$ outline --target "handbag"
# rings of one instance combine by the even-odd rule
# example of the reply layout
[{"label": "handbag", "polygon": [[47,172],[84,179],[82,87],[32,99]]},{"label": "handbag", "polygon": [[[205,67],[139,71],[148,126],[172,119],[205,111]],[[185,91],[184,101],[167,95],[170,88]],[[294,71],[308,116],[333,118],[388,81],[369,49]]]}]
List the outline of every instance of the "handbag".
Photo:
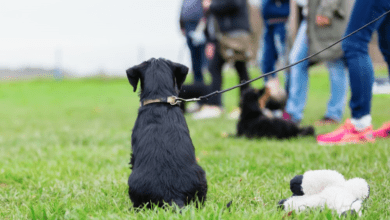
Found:
[{"label": "handbag", "polygon": [[[244,31],[240,31],[242,30],[231,32],[225,33],[221,32],[217,21],[214,18],[213,24],[215,28],[216,37],[219,43],[219,51],[221,55],[225,61],[249,61],[253,56],[251,48],[252,41],[251,38],[251,33]],[[249,11],[249,5],[247,1],[248,9]]]},{"label": "handbag", "polygon": [[240,32],[238,33],[220,33],[218,38],[220,46],[220,53],[223,58],[227,61],[249,61],[252,57],[252,53],[250,49],[251,43],[251,38],[249,33],[245,32]]}]

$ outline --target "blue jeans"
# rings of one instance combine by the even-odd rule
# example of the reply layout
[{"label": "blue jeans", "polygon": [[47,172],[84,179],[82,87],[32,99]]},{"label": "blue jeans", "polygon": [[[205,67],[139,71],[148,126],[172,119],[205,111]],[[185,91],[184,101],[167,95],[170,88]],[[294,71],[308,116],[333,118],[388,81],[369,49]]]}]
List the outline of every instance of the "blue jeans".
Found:
[{"label": "blue jeans", "polygon": [[[262,55],[260,59],[261,61],[261,67],[263,74],[270,72],[275,70],[275,65],[278,57],[282,59],[282,63],[284,63],[285,56],[286,38],[286,34],[285,23],[267,24],[266,22],[265,26],[265,30],[263,38],[263,42]],[[264,77],[265,81],[267,81],[269,77]],[[273,74],[271,76],[275,78],[276,74]]]},{"label": "blue jeans", "polygon": [[189,36],[189,32],[195,30],[197,25],[197,22],[187,22],[183,25],[185,25],[185,30],[187,42],[187,44],[190,50],[191,56],[192,66],[194,74],[194,83],[203,83],[203,79],[202,70],[203,65],[206,60],[205,53],[205,44],[199,45],[197,46],[193,45],[192,40]]},{"label": "blue jeans", "polygon": [[[293,121],[300,122],[303,117],[303,111],[306,103],[308,82],[308,73],[309,61],[307,60],[290,68],[290,76],[289,95],[286,107],[286,111],[291,115]],[[341,58],[336,60],[327,62],[327,67],[330,73],[331,91],[331,95],[325,116],[333,119],[337,121],[341,120],[343,115],[346,97],[347,77],[343,60]],[[307,24],[306,20],[303,20],[300,25],[297,36],[290,54],[289,62],[294,63],[309,56],[308,46],[307,29]]]},{"label": "blue jeans", "polygon": [[[355,34],[343,41],[342,45],[345,55],[347,65],[349,70],[349,74],[351,89],[350,107],[352,112],[352,118],[357,119],[370,114],[371,108],[372,89],[374,78],[374,71],[371,59],[368,53],[368,45],[375,30],[378,30],[379,40],[379,45],[382,53],[389,67],[390,59],[390,15],[386,15],[385,17]],[[387,0],[377,0],[373,1],[361,0],[356,0],[345,35],[347,35],[361,27],[390,9],[390,2]]]}]

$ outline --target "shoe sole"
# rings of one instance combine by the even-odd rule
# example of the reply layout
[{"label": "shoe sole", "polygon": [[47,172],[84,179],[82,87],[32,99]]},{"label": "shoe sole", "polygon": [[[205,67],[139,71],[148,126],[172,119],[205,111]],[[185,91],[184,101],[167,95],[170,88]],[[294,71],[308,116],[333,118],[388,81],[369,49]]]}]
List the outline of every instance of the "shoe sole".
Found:
[{"label": "shoe sole", "polygon": [[351,142],[339,142],[335,143],[323,142],[316,142],[321,146],[342,146],[350,144],[352,145],[353,144],[362,144],[371,143],[375,143],[375,139],[374,141],[367,141]]}]

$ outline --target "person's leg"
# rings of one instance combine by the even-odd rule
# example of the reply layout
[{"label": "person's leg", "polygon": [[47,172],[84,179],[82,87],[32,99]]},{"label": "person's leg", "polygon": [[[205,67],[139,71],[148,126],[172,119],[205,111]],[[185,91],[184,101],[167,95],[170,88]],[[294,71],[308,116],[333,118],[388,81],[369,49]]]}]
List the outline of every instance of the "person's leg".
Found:
[{"label": "person's leg", "polygon": [[[285,23],[278,23],[275,27],[275,43],[277,50],[279,60],[283,67],[287,65],[288,63],[288,57],[286,51],[286,25]],[[290,74],[289,74],[288,70],[285,70],[284,76],[285,86],[286,93],[288,93],[288,89],[289,81]]]},{"label": "person's leg", "polygon": [[[261,65],[261,69],[263,73],[264,74],[270,72],[274,70],[276,61],[278,56],[277,53],[275,45],[274,36],[274,25],[270,25],[266,24],[265,26],[265,30],[263,39],[264,39],[262,59]],[[264,78],[265,82],[269,79],[266,77]],[[272,74],[273,77],[276,74]]]},{"label": "person's leg", "polygon": [[191,50],[191,55],[192,63],[194,74],[194,83],[198,83],[203,84],[202,65],[203,67],[203,57],[202,53],[204,53],[205,49],[205,45],[200,45],[198,46],[194,46],[192,52]]},{"label": "person's leg", "polygon": [[[347,64],[349,70],[349,74],[351,90],[352,95],[350,101],[350,106],[352,113],[352,118],[356,120],[366,117],[366,119],[359,126],[357,123],[353,123],[361,129],[370,125],[371,123],[370,115],[371,107],[372,89],[374,78],[374,71],[371,59],[368,53],[368,45],[371,39],[373,32],[382,24],[383,18],[381,20],[363,29],[342,42],[342,47],[344,51]],[[386,6],[385,0],[370,1],[362,0],[356,0],[345,35],[347,35],[356,30],[380,15],[390,8],[390,4]]]},{"label": "person's leg", "polygon": [[194,74],[194,83],[199,83],[203,84],[202,66],[203,64],[204,55],[205,46],[204,44],[196,46],[193,44],[192,39],[189,35],[190,31],[195,31],[197,24],[196,22],[187,22],[185,25],[186,32],[186,36],[187,44],[189,48],[191,56],[192,67]]},{"label": "person's leg", "polygon": [[[386,62],[387,62],[388,68],[389,78],[390,76],[390,15],[388,14],[381,24],[378,29],[379,47],[383,55]],[[390,7],[390,2],[389,5]]]},{"label": "person's leg", "polygon": [[[386,17],[378,29],[379,46],[382,53],[388,66],[389,79],[390,77],[390,15],[387,15]],[[388,122],[383,124],[380,128],[374,131],[373,132],[374,137],[385,138],[389,138],[390,136],[390,122]]]},{"label": "person's leg", "polygon": [[[225,62],[220,53],[219,52],[219,46],[216,44],[213,58],[209,64],[209,70],[211,74],[212,78],[212,82],[210,86],[205,86],[210,90],[206,92],[208,94],[212,92],[221,90],[222,82],[222,67]],[[222,114],[222,107],[221,94],[211,96],[208,100],[207,99],[201,109],[197,112],[193,114],[193,119],[198,120],[203,119],[220,117]]]},{"label": "person's leg", "polygon": [[283,66],[287,63],[286,60],[286,27],[285,29],[286,24],[284,23],[279,23],[275,24],[275,31],[274,37],[275,45],[278,55],[278,57]]},{"label": "person's leg", "polygon": [[[308,76],[308,61],[305,61],[290,68],[290,77],[289,94],[287,102],[286,109],[287,113],[291,116],[293,121],[298,122],[302,119],[302,114],[306,101],[307,92]],[[306,32],[307,28],[307,23],[304,19],[300,25],[297,36],[290,54],[289,62],[294,63],[304,58],[308,55],[308,41]]]},{"label": "person's leg", "polygon": [[[241,83],[249,80],[248,72],[247,69],[246,62],[242,61],[236,61],[234,64],[240,79],[239,83]],[[241,113],[240,108],[236,108],[231,112],[229,114],[229,118],[232,119],[237,119],[239,118]],[[251,86],[248,83],[247,85],[241,86],[240,89],[240,97],[242,96],[243,92],[244,91]],[[239,107],[239,102],[238,105]]]},{"label": "person's leg", "polygon": [[[212,78],[212,82],[210,87],[211,91],[209,92],[215,92],[213,91],[221,90],[222,82],[222,69],[223,65],[225,62],[223,58],[219,52],[219,47],[218,43],[215,47],[215,49],[214,56],[209,64],[209,71],[211,75]],[[222,106],[221,96],[220,94],[212,96],[208,99],[207,104],[211,105]]]},{"label": "person's leg", "polygon": [[[235,63],[235,67],[238,73],[240,81],[240,83],[249,80],[248,71],[247,72],[246,62],[242,61],[238,61],[236,62]],[[248,84],[241,87],[240,88],[240,96],[241,96],[243,91],[249,87],[249,84]]]},{"label": "person's leg", "polygon": [[[371,59],[368,53],[368,45],[371,39],[373,32],[378,29],[384,20],[382,19],[356,33],[342,42],[342,48],[344,52],[346,61],[348,67],[351,91],[350,107],[352,112],[352,116],[351,120],[347,120],[342,127],[330,133],[317,136],[317,142],[320,144],[337,144],[375,142],[372,130],[370,110],[371,106],[372,88],[374,79],[374,71]],[[347,28],[345,35],[349,34],[386,12],[390,7],[388,0],[378,0],[374,1],[356,0]]]},{"label": "person's leg", "polygon": [[343,115],[346,98],[347,84],[347,74],[345,65],[342,59],[337,59],[339,60],[330,61],[326,63],[329,72],[331,85],[331,96],[328,103],[327,110],[325,117],[330,118],[338,122],[342,119]]}]

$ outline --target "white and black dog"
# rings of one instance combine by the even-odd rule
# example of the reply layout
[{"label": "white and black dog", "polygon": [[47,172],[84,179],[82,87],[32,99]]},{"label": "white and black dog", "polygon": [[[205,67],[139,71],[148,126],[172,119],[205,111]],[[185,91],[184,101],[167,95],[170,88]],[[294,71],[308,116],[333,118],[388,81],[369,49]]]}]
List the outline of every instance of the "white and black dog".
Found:
[{"label": "white and black dog", "polygon": [[161,58],[157,59],[151,59],[131,68],[126,71],[128,79],[135,92],[140,79],[141,91],[140,96],[141,104],[132,134],[132,154],[130,163],[132,167],[132,172],[128,179],[129,195],[134,207],[150,207],[155,204],[161,207],[166,203],[170,205],[175,204],[182,207],[193,201],[197,204],[203,204],[206,199],[207,189],[206,172],[197,164],[194,147],[191,140],[188,127],[180,107],[175,102],[175,98],[188,73],[188,67]]}]

